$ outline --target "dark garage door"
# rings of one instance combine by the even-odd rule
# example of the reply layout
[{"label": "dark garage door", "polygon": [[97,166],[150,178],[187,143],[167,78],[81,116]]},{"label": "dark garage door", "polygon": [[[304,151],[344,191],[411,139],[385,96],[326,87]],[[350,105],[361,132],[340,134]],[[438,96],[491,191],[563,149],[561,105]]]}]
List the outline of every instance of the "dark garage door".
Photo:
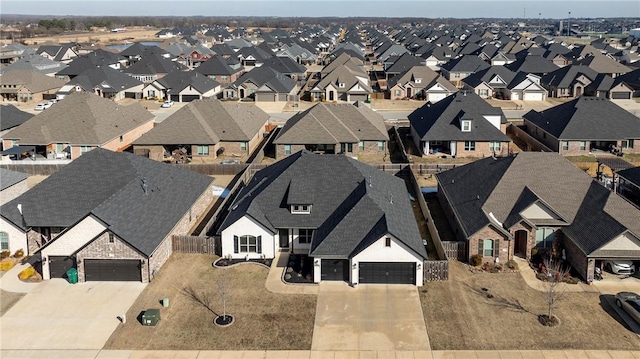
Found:
[{"label": "dark garage door", "polygon": [[200,99],[200,95],[182,95],[182,102],[189,102]]},{"label": "dark garage door", "polygon": [[66,256],[49,256],[49,269],[51,278],[67,278],[66,274],[67,270],[76,266],[75,258]]},{"label": "dark garage door", "polygon": [[179,94],[171,94],[170,97],[171,100],[175,102],[179,102],[180,101],[180,97]]},{"label": "dark garage door", "polygon": [[395,284],[415,284],[415,276],[416,272],[415,263],[399,262],[359,262],[359,283],[363,284],[368,283]]},{"label": "dark garage door", "polygon": [[141,281],[141,273],[140,260],[119,260],[88,259],[84,260],[85,272],[85,281]]},{"label": "dark garage door", "polygon": [[349,264],[348,260],[344,260],[322,259],[321,264],[321,280],[347,281],[349,280],[349,275],[348,268]]},{"label": "dark garage door", "polygon": [[631,93],[629,92],[612,92],[611,94],[611,98],[614,99],[630,99],[631,97]]}]

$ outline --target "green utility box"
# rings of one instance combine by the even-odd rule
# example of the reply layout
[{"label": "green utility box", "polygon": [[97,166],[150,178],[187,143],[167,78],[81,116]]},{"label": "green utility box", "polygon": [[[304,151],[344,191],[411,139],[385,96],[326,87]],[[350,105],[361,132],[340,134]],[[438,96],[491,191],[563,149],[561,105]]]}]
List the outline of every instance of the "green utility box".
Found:
[{"label": "green utility box", "polygon": [[78,283],[78,276],[77,269],[75,268],[70,268],[66,273],[68,280],[69,283],[74,284]]},{"label": "green utility box", "polygon": [[146,326],[156,326],[160,319],[160,310],[158,309],[149,309],[147,310],[146,310],[142,317],[142,324]]}]

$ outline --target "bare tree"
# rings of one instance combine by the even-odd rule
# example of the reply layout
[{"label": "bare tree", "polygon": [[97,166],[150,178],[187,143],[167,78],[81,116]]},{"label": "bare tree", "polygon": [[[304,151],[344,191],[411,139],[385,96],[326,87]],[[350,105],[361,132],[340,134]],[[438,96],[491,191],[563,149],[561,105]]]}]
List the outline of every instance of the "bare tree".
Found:
[{"label": "bare tree", "polygon": [[218,315],[212,308],[210,296],[207,292],[203,291],[198,292],[197,290],[190,286],[182,289],[182,294],[186,296],[193,301],[194,304],[199,305],[205,308],[211,312],[215,315]]},{"label": "bare tree", "polygon": [[548,257],[543,260],[544,267],[543,272],[546,276],[546,280],[543,281],[544,285],[544,291],[542,292],[545,298],[545,302],[547,307],[547,320],[551,321],[553,317],[552,312],[564,298],[566,290],[566,284],[563,283],[563,278],[568,275],[571,266],[565,266],[559,258]]},{"label": "bare tree", "polygon": [[229,298],[229,282],[227,272],[227,268],[222,268],[222,271],[219,277],[217,284],[218,293],[222,306],[223,312],[222,310],[222,315],[223,321],[227,321],[226,307],[227,301]]}]

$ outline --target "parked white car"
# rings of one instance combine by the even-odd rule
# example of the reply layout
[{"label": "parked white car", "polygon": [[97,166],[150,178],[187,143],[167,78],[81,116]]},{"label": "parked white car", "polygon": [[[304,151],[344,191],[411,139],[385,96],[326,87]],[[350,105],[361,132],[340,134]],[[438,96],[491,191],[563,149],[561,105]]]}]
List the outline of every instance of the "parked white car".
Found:
[{"label": "parked white car", "polygon": [[52,104],[44,103],[38,103],[34,108],[35,111],[41,111],[46,109],[50,107],[51,105]]},{"label": "parked white car", "polygon": [[615,274],[632,275],[635,273],[635,266],[632,261],[628,260],[609,260],[604,262],[606,269]]},{"label": "parked white car", "polygon": [[167,108],[171,107],[174,103],[174,101],[168,100],[166,102],[165,100],[161,106],[163,108]]},{"label": "parked white car", "polygon": [[621,292],[616,295],[616,305],[621,309],[625,310],[636,322],[640,323],[640,297],[638,294],[630,292]]}]

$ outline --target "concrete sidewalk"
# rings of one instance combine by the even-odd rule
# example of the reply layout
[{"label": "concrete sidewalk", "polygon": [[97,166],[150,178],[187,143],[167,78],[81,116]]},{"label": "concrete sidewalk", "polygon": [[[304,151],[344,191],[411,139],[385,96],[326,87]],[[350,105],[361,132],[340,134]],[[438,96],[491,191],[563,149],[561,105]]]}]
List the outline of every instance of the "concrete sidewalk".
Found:
[{"label": "concrete sidewalk", "polygon": [[575,358],[586,359],[640,359],[640,351],[552,350],[511,350],[477,351],[472,350],[462,351],[204,351],[154,351],[132,350],[47,350],[43,351],[31,350],[0,350],[0,357],[4,359],[136,359],[146,358],[171,359],[177,358],[184,359],[328,359],[474,359],[487,358],[510,359],[571,359]]},{"label": "concrete sidewalk", "polygon": [[[537,279],[534,270],[530,267],[528,262],[524,259],[516,256],[514,256],[514,260],[516,261],[518,265],[519,271],[526,283],[532,288],[539,291],[546,291],[545,284],[541,281]],[[592,286],[586,284],[582,282],[574,285],[562,283],[566,292],[589,292],[598,293],[599,291],[596,287]]]},{"label": "concrete sidewalk", "polygon": [[287,264],[288,256],[288,252],[280,252],[278,251],[272,263],[265,285],[268,290],[273,293],[284,294],[313,294],[317,295],[319,291],[319,286],[316,284],[291,284],[285,283],[282,277]]},{"label": "concrete sidewalk", "polygon": [[23,282],[18,278],[18,274],[23,270],[31,266],[30,264],[18,264],[4,274],[0,280],[0,288],[5,291],[17,293],[28,293],[41,283],[37,283]]}]

